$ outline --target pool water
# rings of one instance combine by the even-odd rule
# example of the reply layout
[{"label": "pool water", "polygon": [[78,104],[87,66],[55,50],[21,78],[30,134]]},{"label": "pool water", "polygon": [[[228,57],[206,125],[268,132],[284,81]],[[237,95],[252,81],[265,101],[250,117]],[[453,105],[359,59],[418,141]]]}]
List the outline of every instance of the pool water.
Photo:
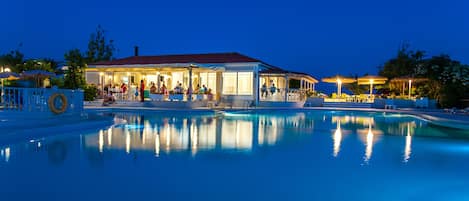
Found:
[{"label": "pool water", "polygon": [[0,140],[0,200],[447,200],[469,200],[469,131],[441,127],[412,116],[389,113],[321,111],[284,111],[270,112],[231,112],[212,114],[194,114],[154,112],[141,114],[131,113],[107,113],[98,115],[114,118],[113,123],[91,130],[74,130],[70,133],[54,128],[45,133],[38,133],[29,139]]}]

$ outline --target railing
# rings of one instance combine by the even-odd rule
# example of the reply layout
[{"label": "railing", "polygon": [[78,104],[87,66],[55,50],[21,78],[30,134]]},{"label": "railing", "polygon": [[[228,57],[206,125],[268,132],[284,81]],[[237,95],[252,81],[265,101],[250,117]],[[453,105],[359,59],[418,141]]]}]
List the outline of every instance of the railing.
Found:
[{"label": "railing", "polygon": [[284,102],[285,100],[285,93],[287,93],[286,100],[288,102],[296,102],[305,101],[306,99],[306,92],[305,90],[297,89],[290,89],[286,90],[285,88],[278,88],[274,90],[270,90],[268,87],[267,91],[262,92],[262,89],[258,90],[260,91],[260,100],[263,101]]},{"label": "railing", "polygon": [[54,88],[22,88],[8,87],[4,87],[0,89],[0,110],[6,111],[17,112],[34,112],[51,113],[51,107],[48,103],[50,97],[54,94],[61,94],[65,95],[66,107],[62,114],[82,112],[83,106],[84,95],[82,90],[52,89]]}]

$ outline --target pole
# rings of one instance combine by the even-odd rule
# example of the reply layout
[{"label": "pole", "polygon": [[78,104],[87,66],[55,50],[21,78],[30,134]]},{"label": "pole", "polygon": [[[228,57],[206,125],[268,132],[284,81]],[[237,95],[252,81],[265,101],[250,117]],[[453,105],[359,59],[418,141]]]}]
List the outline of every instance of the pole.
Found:
[{"label": "pole", "polygon": [[411,89],[412,83],[411,85],[412,81],[413,80],[409,80],[409,100],[411,97]]},{"label": "pole", "polygon": [[190,103],[192,100],[192,64],[188,67],[189,71],[189,80],[188,97],[187,99]]}]

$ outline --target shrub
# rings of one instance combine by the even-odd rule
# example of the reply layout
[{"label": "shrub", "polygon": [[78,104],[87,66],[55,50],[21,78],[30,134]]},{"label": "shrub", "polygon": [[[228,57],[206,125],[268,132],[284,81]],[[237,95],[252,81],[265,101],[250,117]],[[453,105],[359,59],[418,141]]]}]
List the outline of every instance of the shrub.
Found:
[{"label": "shrub", "polygon": [[95,100],[98,94],[98,90],[96,86],[93,84],[89,85],[86,85],[84,88],[84,100],[87,101],[91,101]]}]

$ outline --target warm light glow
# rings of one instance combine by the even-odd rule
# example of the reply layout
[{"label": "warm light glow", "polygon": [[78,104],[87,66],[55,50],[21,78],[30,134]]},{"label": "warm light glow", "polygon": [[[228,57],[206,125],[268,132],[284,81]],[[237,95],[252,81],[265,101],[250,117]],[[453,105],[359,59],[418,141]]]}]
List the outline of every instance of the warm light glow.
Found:
[{"label": "warm light glow", "polygon": [[7,162],[9,161],[10,155],[10,149],[8,146],[6,149],[5,147],[4,154],[6,163]]},{"label": "warm light glow", "polygon": [[11,72],[10,68],[6,68],[5,67],[4,72]]},{"label": "warm light glow", "polygon": [[125,130],[126,138],[125,140],[126,144],[126,153],[129,154],[130,152],[130,142],[131,144],[130,137],[130,131],[129,133],[128,129]]},{"label": "warm light glow", "polygon": [[100,72],[99,75],[102,76],[105,74],[102,72]]},{"label": "warm light glow", "polygon": [[113,136],[112,128],[109,128],[107,132],[108,137],[107,141],[108,139],[108,145],[111,146],[112,144],[112,134]]},{"label": "warm light glow", "polygon": [[104,130],[100,130],[99,133],[98,142],[99,152],[102,153],[103,151],[104,139],[103,134],[104,136],[103,131]]},{"label": "warm light glow", "polygon": [[411,144],[412,140],[410,128],[410,123],[407,123],[407,131],[405,147],[404,154],[404,162],[407,163],[410,158],[411,152]]},{"label": "warm light glow", "polygon": [[156,134],[155,139],[155,156],[158,157],[159,157],[160,149],[160,138],[159,134]]},{"label": "warm light glow", "polygon": [[341,79],[337,79],[337,82],[339,85],[343,83],[342,82]]},{"label": "warm light glow", "polygon": [[342,135],[340,123],[340,119],[338,119],[337,122],[337,127],[334,133],[333,138],[333,156],[336,157],[337,157],[339,152],[340,152],[340,148],[342,137]]},{"label": "warm light glow", "polygon": [[373,144],[373,135],[371,127],[371,124],[369,124],[369,126],[366,141],[365,159],[365,162],[368,162],[370,159],[372,154]]},{"label": "warm light glow", "polygon": [[196,128],[194,124],[191,124],[190,128],[191,132],[190,138],[191,146],[191,151],[193,156],[197,153],[198,145],[198,133]]},{"label": "warm light glow", "polygon": [[372,79],[370,79],[370,84],[373,84],[374,80]]}]

